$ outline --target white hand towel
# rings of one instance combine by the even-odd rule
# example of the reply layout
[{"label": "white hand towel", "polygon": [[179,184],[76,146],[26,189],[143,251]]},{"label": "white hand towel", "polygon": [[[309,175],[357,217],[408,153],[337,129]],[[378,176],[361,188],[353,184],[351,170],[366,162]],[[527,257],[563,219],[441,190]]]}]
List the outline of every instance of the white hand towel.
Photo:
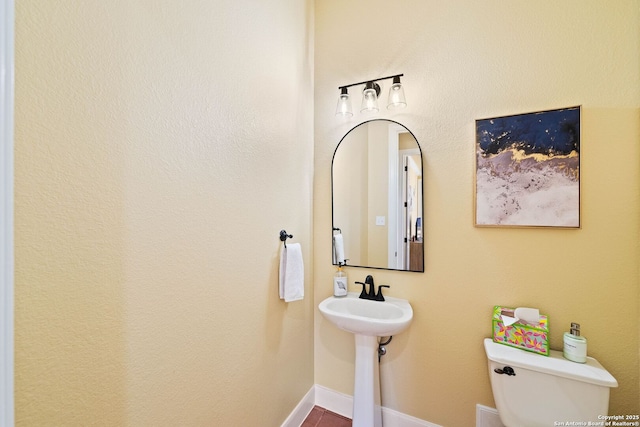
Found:
[{"label": "white hand towel", "polygon": [[337,264],[339,263],[346,264],[345,260],[344,247],[343,238],[342,234],[336,234],[333,236],[334,256],[334,263]]},{"label": "white hand towel", "polygon": [[279,278],[279,292],[280,298],[285,300],[285,302],[289,302],[303,299],[304,295],[304,270],[301,246],[299,243],[289,243],[286,247],[282,247],[280,259]]}]

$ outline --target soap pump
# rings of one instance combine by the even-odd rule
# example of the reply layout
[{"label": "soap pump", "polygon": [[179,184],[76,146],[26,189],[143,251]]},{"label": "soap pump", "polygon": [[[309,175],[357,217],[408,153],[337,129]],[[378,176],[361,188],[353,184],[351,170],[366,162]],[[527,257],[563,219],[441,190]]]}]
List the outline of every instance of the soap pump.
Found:
[{"label": "soap pump", "polygon": [[347,295],[347,288],[348,290],[347,281],[347,275],[342,269],[343,265],[340,261],[338,264],[338,269],[334,276],[333,284],[334,286],[334,297],[343,297]]},{"label": "soap pump", "polygon": [[580,325],[576,323],[571,323],[570,332],[564,332],[564,339],[563,356],[567,359],[579,363],[586,363],[587,357],[587,341],[585,337],[580,336]]}]

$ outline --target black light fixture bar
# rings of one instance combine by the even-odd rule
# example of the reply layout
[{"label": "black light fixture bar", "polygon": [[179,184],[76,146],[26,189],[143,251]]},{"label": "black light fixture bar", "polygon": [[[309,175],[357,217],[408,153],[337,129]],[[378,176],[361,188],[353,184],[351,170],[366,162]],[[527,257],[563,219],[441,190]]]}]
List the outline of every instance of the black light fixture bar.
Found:
[{"label": "black light fixture bar", "polygon": [[397,77],[401,77],[405,74],[396,74],[398,75],[393,75],[386,77],[369,80],[357,83],[349,84],[350,85],[339,86],[338,89],[342,90],[343,88],[347,88],[364,84],[371,83],[383,80],[391,79]]}]

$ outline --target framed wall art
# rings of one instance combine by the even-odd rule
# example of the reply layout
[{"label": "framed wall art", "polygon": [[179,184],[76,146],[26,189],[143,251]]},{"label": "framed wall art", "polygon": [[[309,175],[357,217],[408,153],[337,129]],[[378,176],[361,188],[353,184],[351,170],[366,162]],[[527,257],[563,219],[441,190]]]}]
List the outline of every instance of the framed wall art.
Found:
[{"label": "framed wall art", "polygon": [[567,108],[476,120],[475,175],[475,225],[481,227],[547,227],[580,228],[580,131],[581,107],[577,106]]}]

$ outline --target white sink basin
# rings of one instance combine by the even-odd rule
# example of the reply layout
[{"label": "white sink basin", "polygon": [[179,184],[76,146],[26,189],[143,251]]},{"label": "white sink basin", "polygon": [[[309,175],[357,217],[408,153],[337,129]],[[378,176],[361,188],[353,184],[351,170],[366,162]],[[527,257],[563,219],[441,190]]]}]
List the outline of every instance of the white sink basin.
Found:
[{"label": "white sink basin", "polygon": [[355,334],[384,337],[395,335],[405,330],[409,325],[413,316],[413,309],[407,300],[385,296],[385,302],[359,299],[359,293],[350,293],[344,297],[328,297],[319,304],[319,309],[324,316],[339,328]]}]

